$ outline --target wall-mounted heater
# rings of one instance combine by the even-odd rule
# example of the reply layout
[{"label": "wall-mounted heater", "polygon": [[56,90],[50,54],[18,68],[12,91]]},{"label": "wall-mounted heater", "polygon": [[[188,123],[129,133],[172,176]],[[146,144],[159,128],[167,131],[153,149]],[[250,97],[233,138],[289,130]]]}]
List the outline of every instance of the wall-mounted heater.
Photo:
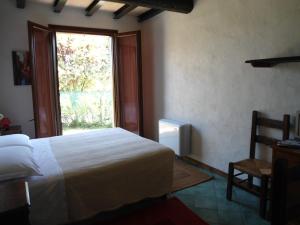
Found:
[{"label": "wall-mounted heater", "polygon": [[159,143],[160,143],[168,147],[174,151],[177,156],[185,156],[189,154],[190,154],[191,145],[190,142],[191,125],[181,122],[172,120],[162,119],[160,120],[159,121]]}]

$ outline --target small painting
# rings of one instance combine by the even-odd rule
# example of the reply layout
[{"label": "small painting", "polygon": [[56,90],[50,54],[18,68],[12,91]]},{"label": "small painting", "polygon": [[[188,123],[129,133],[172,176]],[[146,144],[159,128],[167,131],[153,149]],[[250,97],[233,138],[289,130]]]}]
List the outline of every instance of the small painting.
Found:
[{"label": "small painting", "polygon": [[12,54],[13,62],[14,80],[14,84],[17,85],[31,85],[31,74],[30,59],[30,55],[28,51],[13,51]]}]

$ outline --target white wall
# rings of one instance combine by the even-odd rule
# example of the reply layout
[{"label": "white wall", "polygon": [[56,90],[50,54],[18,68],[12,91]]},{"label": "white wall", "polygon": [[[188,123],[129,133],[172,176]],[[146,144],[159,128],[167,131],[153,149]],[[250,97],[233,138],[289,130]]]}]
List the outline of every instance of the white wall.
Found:
[{"label": "white wall", "polygon": [[[188,15],[166,12],[142,24],[143,59],[144,119],[146,137],[157,138],[157,120],[164,117],[189,122],[193,125],[192,145],[193,157],[222,170],[227,170],[227,163],[231,160],[238,160],[248,155],[249,144],[251,111],[255,109],[275,118],[281,118],[283,113],[293,113],[300,108],[300,64],[285,64],[272,68],[256,69],[242,62],[248,59],[283,56],[300,55],[300,2],[296,0],[253,0],[249,1],[231,0],[198,0],[192,13]],[[53,14],[50,6],[28,3],[25,10],[16,9],[15,2],[6,0],[1,3],[0,18],[1,39],[0,44],[0,112],[10,117],[15,124],[21,124],[25,133],[34,136],[34,124],[27,121],[33,118],[31,86],[14,86],[11,55],[11,50],[28,50],[27,19],[42,24],[55,24],[115,29],[122,31],[137,30],[140,26],[132,16],[118,21],[113,20],[111,14],[102,12],[90,17],[85,17],[83,9],[65,8],[61,14]]]},{"label": "white wall", "polygon": [[281,119],[284,113],[294,114],[300,107],[300,63],[284,64],[271,68],[254,68],[243,62],[249,59],[300,55],[300,0],[253,0],[249,1],[233,0],[200,0],[196,2],[194,11],[188,15],[165,12],[151,20],[144,23],[142,29],[143,39],[144,102],[146,133],[146,137],[157,138],[157,123],[159,118],[167,118],[185,121],[193,124],[192,145],[193,157],[216,168],[226,171],[228,162],[242,159],[248,156],[249,152],[251,114],[251,110],[258,110],[271,117]]},{"label": "white wall", "polygon": [[15,6],[15,1],[9,0],[1,1],[0,16],[0,28],[1,32],[0,47],[0,113],[4,114],[10,118],[14,124],[22,124],[23,132],[33,137],[34,135],[34,126],[33,122],[27,122],[31,119],[33,119],[33,112],[31,86],[14,86],[13,80],[12,51],[15,50],[28,50],[28,45],[27,22],[28,20],[45,25],[50,24],[65,25],[89,27],[108,29],[115,29],[121,32],[136,30],[140,29],[140,24],[136,23],[136,18],[128,16],[119,20],[112,20],[112,13],[99,12],[91,17],[84,16],[84,9],[65,7],[60,14],[54,13],[52,11],[51,6],[47,5],[32,3],[29,0],[25,9],[17,9]]}]

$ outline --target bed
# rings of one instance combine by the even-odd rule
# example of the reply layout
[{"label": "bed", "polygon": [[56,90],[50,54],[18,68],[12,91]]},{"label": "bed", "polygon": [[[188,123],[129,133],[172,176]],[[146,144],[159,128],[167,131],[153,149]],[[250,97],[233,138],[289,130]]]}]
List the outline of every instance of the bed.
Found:
[{"label": "bed", "polygon": [[31,204],[31,221],[33,225],[50,225],[63,224],[88,218],[102,212],[116,209],[124,205],[134,203],[147,198],[159,197],[171,192],[173,173],[174,152],[164,146],[119,128],[113,128],[77,134],[31,140],[34,158],[39,164],[42,176],[33,176],[29,181]]}]

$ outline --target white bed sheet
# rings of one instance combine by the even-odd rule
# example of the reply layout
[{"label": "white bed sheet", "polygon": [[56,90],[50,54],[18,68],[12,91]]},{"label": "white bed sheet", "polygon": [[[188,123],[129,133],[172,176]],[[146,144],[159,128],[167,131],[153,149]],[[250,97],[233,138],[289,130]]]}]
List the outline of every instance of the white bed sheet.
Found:
[{"label": "white bed sheet", "polygon": [[150,140],[142,138],[125,130],[118,128],[113,128],[79,134],[32,140],[34,154],[35,158],[39,163],[43,177],[35,177],[29,182],[31,199],[32,206],[31,211],[31,220],[33,225],[54,225],[77,221],[94,215],[99,212],[115,209],[123,205],[133,203],[149,197],[158,197],[171,191],[172,183],[174,153],[168,148]]},{"label": "white bed sheet", "polygon": [[49,138],[43,138],[41,139],[37,139],[31,140],[33,147],[33,154],[35,159],[38,163],[40,167],[40,170],[43,176],[38,176],[32,177],[29,181],[30,199],[31,203],[30,214],[30,218],[32,225],[53,225],[66,223],[68,220],[66,200],[65,194],[64,181],[63,173],[56,160],[52,152],[49,142]]}]

